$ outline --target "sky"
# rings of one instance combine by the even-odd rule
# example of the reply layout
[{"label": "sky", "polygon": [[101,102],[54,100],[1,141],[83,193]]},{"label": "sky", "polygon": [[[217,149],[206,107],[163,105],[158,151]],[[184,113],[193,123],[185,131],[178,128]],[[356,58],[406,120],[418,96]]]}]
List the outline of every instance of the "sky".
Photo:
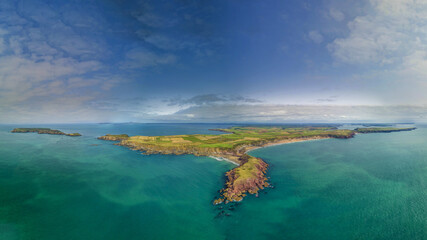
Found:
[{"label": "sky", "polygon": [[70,123],[103,122],[266,122],[270,123],[301,122],[427,122],[427,0],[317,0],[313,1],[293,0],[282,1],[278,0],[167,0],[1,0],[0,5],[0,123]]}]

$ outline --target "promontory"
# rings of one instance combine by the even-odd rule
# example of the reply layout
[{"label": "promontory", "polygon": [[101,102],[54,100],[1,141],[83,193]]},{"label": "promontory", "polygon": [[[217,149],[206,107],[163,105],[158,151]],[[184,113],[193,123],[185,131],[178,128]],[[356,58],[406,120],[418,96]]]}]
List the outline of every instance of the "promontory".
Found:
[{"label": "promontory", "polygon": [[359,128],[354,130],[342,129],[338,129],[335,127],[306,127],[256,126],[254,127],[249,126],[245,127],[234,127],[227,129],[211,129],[224,132],[226,134],[212,135],[205,134],[183,135],[161,136],[129,136],[125,134],[117,135],[107,135],[97,138],[102,140],[119,141],[116,145],[125,146],[132,149],[141,151],[144,154],[173,154],[177,155],[190,154],[197,156],[209,156],[222,159],[226,159],[234,163],[238,166],[226,173],[227,180],[219,198],[214,201],[214,204],[226,203],[234,201],[240,201],[248,194],[258,194],[258,191],[269,186],[268,180],[266,176],[268,164],[261,159],[248,155],[247,151],[257,148],[271,145],[318,139],[333,138],[345,139],[351,138],[357,133],[385,132],[406,131],[413,130],[416,128]]}]

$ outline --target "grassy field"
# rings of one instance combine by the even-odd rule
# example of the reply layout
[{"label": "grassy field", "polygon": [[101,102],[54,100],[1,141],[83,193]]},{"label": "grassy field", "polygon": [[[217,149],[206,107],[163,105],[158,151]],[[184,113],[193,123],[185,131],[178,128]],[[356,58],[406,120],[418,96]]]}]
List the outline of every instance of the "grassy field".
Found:
[{"label": "grassy field", "polygon": [[[230,134],[212,135],[201,134],[189,135],[161,136],[134,136],[126,139],[127,143],[138,145],[163,147],[167,148],[180,147],[215,148],[226,150],[235,149],[240,146],[245,145],[261,145],[265,143],[287,139],[321,137],[348,138],[352,136],[353,131],[349,130],[340,130],[330,127],[310,127],[292,128],[270,127],[235,127],[228,129],[214,129]],[[123,139],[123,136],[117,135],[118,138]],[[114,135],[107,135],[112,137],[116,136]]]}]

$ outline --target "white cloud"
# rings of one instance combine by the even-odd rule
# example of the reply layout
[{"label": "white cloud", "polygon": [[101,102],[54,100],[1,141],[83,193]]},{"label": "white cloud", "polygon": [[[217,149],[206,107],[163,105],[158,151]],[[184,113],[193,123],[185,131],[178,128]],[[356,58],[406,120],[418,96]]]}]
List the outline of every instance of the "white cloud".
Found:
[{"label": "white cloud", "polygon": [[259,103],[263,101],[259,101],[261,100],[240,96],[242,95],[229,95],[209,94],[203,94],[201,95],[197,95],[190,98],[183,99],[181,98],[173,98],[166,101],[164,102],[168,102],[168,106],[194,106],[201,105],[218,104],[231,103],[236,104],[247,103],[245,104],[254,103]]},{"label": "white cloud", "polygon": [[[1,5],[0,10],[0,20],[1,24],[0,33],[0,121],[4,122],[33,121],[60,121],[69,119],[76,112],[83,111],[87,115],[78,115],[84,118],[88,116],[96,118],[84,105],[84,103],[97,97],[101,92],[109,90],[121,80],[113,76],[98,71],[105,67],[102,61],[108,51],[102,41],[97,38],[86,38],[87,34],[82,34],[74,25],[81,27],[80,21],[71,21],[75,18],[82,17],[78,14],[65,18],[49,5],[42,2],[26,2],[25,4]],[[91,23],[96,25],[96,20],[91,17]],[[48,120],[45,116],[51,116]],[[101,32],[103,29],[97,28]]]},{"label": "white cloud", "polygon": [[157,54],[146,49],[142,48],[135,48],[133,49],[132,49],[126,53],[126,59],[125,61],[121,63],[121,67],[127,69],[133,69],[142,68],[150,66],[155,66],[169,64],[173,63],[176,61],[176,57],[174,55],[170,54]]},{"label": "white cloud", "polygon": [[79,62],[73,59],[67,58],[62,58],[49,61],[36,61],[18,56],[4,56],[0,58],[0,90],[5,93],[0,94],[0,101],[3,105],[7,102],[11,103],[21,102],[36,96],[46,96],[50,94],[63,94],[62,90],[60,90],[58,81],[64,77],[68,76],[84,74],[89,72],[98,70],[100,67],[100,63],[95,61],[89,61]]},{"label": "white cloud", "polygon": [[277,122],[281,123],[286,122],[338,122],[345,121],[349,122],[366,121],[386,122],[419,121],[425,121],[427,114],[427,107],[417,106],[353,106],[319,105],[290,105],[268,104],[257,104],[253,105],[243,104],[223,104],[221,105],[207,105],[195,106],[183,109],[172,114],[152,116],[152,120],[172,121],[219,122]]},{"label": "white cloud", "polygon": [[345,20],[344,19],[345,17],[343,13],[340,11],[334,8],[332,8],[329,10],[329,14],[334,20],[339,21]]},{"label": "white cloud", "polygon": [[317,31],[310,31],[308,35],[311,40],[316,43],[319,44],[322,42],[323,42],[323,38],[322,34],[321,34]]},{"label": "white cloud", "polygon": [[358,16],[352,21],[348,23],[349,33],[346,37],[335,39],[328,47],[337,61],[355,64],[387,64],[398,63],[402,58],[411,54],[417,50],[427,50],[427,31],[425,27],[427,23],[427,1],[403,0],[370,0],[373,10],[363,16]]},{"label": "white cloud", "polygon": [[135,14],[135,18],[140,22],[150,27],[157,28],[166,28],[174,26],[176,24],[176,20],[151,12],[146,12],[142,14]]},{"label": "white cloud", "polygon": [[366,89],[381,98],[384,103],[389,104],[427,104],[427,98],[425,93],[427,88],[427,28],[427,1],[405,0],[371,0],[371,8],[365,15],[356,17],[348,25],[349,33],[344,37],[335,39],[328,47],[338,66],[345,64],[360,67],[365,70],[354,74],[354,79],[361,85],[370,86]]}]

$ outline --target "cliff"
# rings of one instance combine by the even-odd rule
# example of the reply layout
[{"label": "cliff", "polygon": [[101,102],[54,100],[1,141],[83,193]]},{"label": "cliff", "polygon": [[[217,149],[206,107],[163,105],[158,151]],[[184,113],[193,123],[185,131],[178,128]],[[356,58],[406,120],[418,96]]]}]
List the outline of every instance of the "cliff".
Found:
[{"label": "cliff", "polygon": [[[231,170],[226,173],[227,181],[223,190],[220,191],[222,196],[214,201],[214,205],[226,202],[241,201],[246,195],[246,193],[250,194],[254,194],[258,195],[258,191],[263,189],[269,186],[268,180],[265,175],[267,171],[268,165],[262,159],[253,157],[248,155],[243,155],[240,159],[243,163],[238,167]],[[247,159],[244,162],[243,159]]]}]

